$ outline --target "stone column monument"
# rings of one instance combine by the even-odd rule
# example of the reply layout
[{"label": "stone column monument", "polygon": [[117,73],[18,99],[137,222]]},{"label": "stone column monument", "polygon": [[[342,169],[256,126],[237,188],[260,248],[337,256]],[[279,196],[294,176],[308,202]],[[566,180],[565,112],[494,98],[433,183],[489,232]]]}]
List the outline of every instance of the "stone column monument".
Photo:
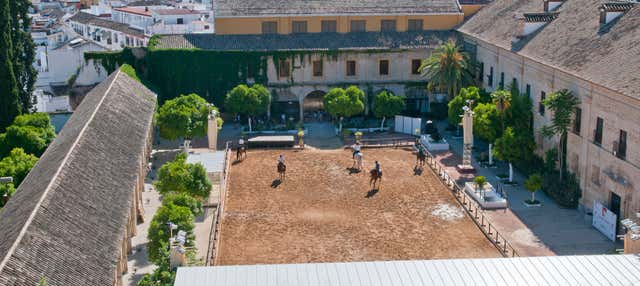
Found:
[{"label": "stone column monument", "polygon": [[473,166],[471,164],[472,155],[473,139],[473,113],[470,107],[472,102],[467,102],[467,106],[462,107],[464,112],[462,116],[463,134],[463,155],[462,164],[457,166],[458,171],[462,173],[470,173],[475,171]]}]

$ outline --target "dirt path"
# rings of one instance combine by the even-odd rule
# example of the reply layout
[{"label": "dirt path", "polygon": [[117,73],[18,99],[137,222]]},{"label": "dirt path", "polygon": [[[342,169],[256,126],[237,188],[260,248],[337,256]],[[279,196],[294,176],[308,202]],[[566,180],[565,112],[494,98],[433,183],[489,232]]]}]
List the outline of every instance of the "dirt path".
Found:
[{"label": "dirt path", "polygon": [[[350,174],[348,167],[352,165],[351,152],[344,150],[306,150],[301,152],[277,150],[251,150],[246,160],[231,167],[229,185],[222,222],[220,247],[217,265],[273,263],[291,263],[445,258],[472,257],[500,257],[499,253],[465,214],[452,195],[426,167],[422,173],[413,171],[415,157],[410,151],[399,149],[375,149],[364,152],[365,169],[372,169],[374,160],[380,160],[384,173],[383,182],[379,192],[370,192],[368,172]],[[288,170],[286,180],[278,185],[275,165],[277,154],[285,154]]]}]

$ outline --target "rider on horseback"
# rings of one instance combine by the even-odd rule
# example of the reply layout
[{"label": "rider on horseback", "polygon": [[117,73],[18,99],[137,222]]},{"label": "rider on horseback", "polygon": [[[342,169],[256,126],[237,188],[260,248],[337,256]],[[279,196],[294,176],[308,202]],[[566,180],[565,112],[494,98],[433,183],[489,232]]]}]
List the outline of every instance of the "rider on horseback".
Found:
[{"label": "rider on horseback", "polygon": [[285,159],[283,155],[282,154],[280,155],[279,156],[277,160],[278,164],[281,164],[279,163],[283,164],[285,163]]},{"label": "rider on horseback", "polygon": [[376,172],[380,175],[382,174],[380,163],[377,161],[375,161],[375,168]]},{"label": "rider on horseback", "polygon": [[353,145],[352,146],[353,151],[352,156],[352,158],[355,158],[355,154],[361,152],[361,146],[359,142],[357,142]]}]

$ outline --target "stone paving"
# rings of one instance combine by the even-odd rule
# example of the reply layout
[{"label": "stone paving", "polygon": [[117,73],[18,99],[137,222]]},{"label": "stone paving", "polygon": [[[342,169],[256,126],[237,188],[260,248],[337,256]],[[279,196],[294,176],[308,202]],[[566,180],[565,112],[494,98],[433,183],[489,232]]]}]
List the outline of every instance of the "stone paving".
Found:
[{"label": "stone paving", "polygon": [[[532,195],[521,186],[525,179],[520,173],[514,170],[514,180],[520,183],[516,186],[505,186],[509,202],[509,208],[505,210],[488,210],[484,213],[514,247],[520,256],[574,255],[583,254],[602,254],[611,253],[616,249],[622,248],[622,244],[612,242],[590,225],[592,217],[578,210],[562,208],[542,192],[536,192],[536,199],[542,202],[542,207],[526,207],[523,202]],[[473,180],[473,175],[461,175],[456,171],[455,165],[461,163],[462,139],[453,139],[450,135],[445,134],[453,152],[437,153],[436,158],[446,166],[450,175],[460,182]],[[495,186],[499,183],[496,174],[508,172],[507,164],[499,163],[497,168],[483,168],[474,162],[477,171],[476,175],[485,176],[490,183]],[[479,150],[487,150],[486,144],[476,144]]]}]

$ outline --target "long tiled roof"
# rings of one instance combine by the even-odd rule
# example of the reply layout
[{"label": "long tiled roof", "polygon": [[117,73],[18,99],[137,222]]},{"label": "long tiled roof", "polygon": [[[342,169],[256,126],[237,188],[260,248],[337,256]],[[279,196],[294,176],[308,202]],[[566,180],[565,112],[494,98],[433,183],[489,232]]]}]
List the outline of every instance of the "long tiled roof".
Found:
[{"label": "long tiled roof", "polygon": [[217,0],[215,3],[215,12],[217,17],[237,17],[283,15],[356,15],[379,14],[385,15],[398,14],[420,14],[443,13],[460,13],[460,8],[455,0],[369,0],[365,1],[361,0]]},{"label": "long tiled roof", "polygon": [[104,19],[88,13],[83,12],[79,12],[69,19],[71,21],[100,27],[117,31],[130,35],[135,36],[144,36],[144,32],[141,30],[135,29],[126,24],[108,20]]},{"label": "long tiled roof", "polygon": [[223,51],[270,51],[293,50],[351,50],[374,49],[398,49],[427,48],[434,47],[455,36],[451,32],[433,31],[426,31],[422,32],[400,32],[380,33],[376,32],[356,33],[314,33],[282,35],[278,34],[260,35],[225,35],[203,34],[169,35],[160,37],[158,48],[165,49],[179,49],[184,48]]},{"label": "long tiled roof", "polygon": [[638,73],[640,69],[640,10],[640,4],[636,4],[619,18],[604,26],[600,25],[600,16],[599,7],[612,1],[594,0],[567,0],[557,9],[559,13],[557,17],[531,36],[518,42],[512,42],[520,33],[518,22],[523,13],[542,12],[543,2],[538,0],[496,0],[479,11],[458,29],[462,33],[517,53],[542,63],[562,70],[607,88],[635,98],[640,98],[640,77]]},{"label": "long tiled roof", "polygon": [[0,285],[37,285],[40,279],[47,278],[49,285],[114,285],[116,265],[120,257],[122,244],[133,202],[133,193],[138,182],[137,175],[140,168],[152,123],[155,106],[155,95],[138,82],[121,72],[116,72],[92,90],[85,98],[61,131],[19,187],[0,214]]}]

